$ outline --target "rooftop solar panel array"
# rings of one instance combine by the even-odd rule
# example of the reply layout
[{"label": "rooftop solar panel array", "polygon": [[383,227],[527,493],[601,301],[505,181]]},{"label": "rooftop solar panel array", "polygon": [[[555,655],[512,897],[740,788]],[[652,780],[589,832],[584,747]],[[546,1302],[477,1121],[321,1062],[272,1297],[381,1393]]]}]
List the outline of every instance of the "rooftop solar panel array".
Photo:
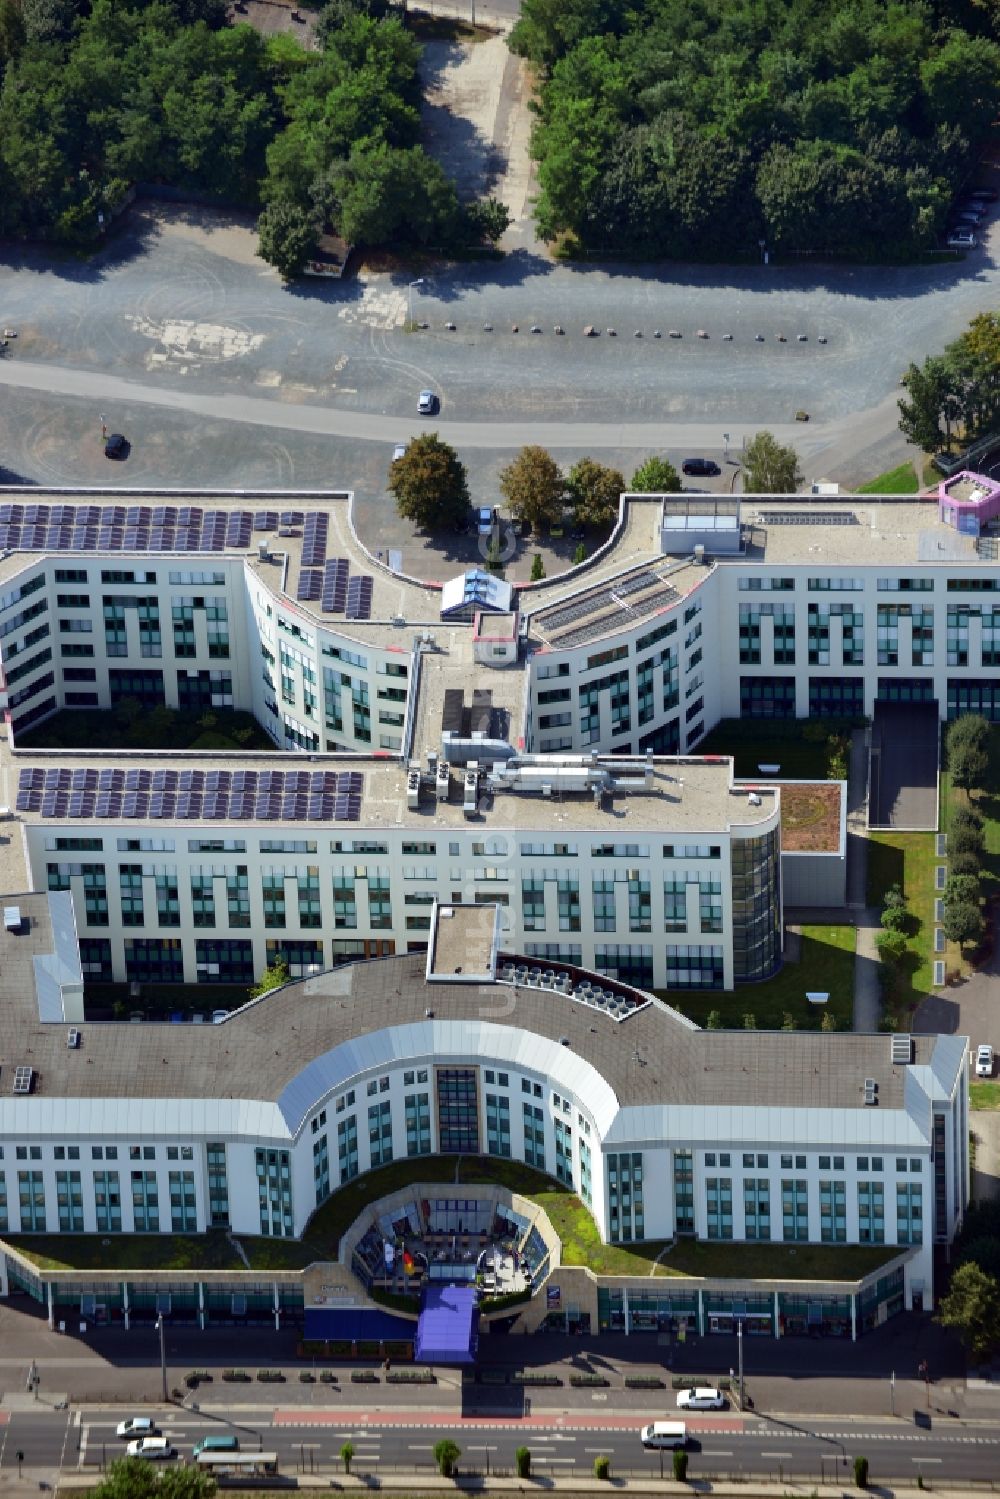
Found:
[{"label": "rooftop solar panel array", "polygon": [[306,568],[321,567],[325,561],[329,521],[328,515],[321,512],[310,512],[305,518],[302,544],[301,565]]},{"label": "rooftop solar panel array", "polygon": [[314,569],[301,568],[299,575],[296,596],[297,601],[314,601],[320,599],[323,583],[323,574],[318,568]]},{"label": "rooftop solar panel array", "polygon": [[359,821],[364,781],[361,772],[252,770],[242,771],[217,770],[77,769],[36,767],[20,771],[16,810],[40,813],[42,817],[64,819],[147,819],[253,821]]},{"label": "rooftop solar panel array", "polygon": [[345,559],[329,559],[325,565],[322,593],[322,611],[327,612],[343,613],[346,604],[349,570],[349,562]]},{"label": "rooftop solar panel array", "polygon": [[254,529],[277,529],[277,512],[252,512],[244,510],[204,509],[198,506],[97,504],[33,504],[7,503],[0,505],[0,548],[36,551],[98,551],[209,552],[249,548]]},{"label": "rooftop solar panel array", "polygon": [[349,578],[347,586],[345,618],[356,620],[369,619],[371,615],[371,607],[373,592],[373,578],[368,575],[358,575]]}]

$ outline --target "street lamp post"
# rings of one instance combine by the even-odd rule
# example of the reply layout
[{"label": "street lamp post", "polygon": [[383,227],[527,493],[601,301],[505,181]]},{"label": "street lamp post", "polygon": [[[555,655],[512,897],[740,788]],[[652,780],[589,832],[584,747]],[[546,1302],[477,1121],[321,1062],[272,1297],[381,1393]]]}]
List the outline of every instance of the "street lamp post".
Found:
[{"label": "street lamp post", "polygon": [[426,278],[420,277],[412,281],[408,285],[408,297],[409,319],[409,324],[412,330],[413,320],[413,311],[412,292],[413,288],[422,286]]},{"label": "street lamp post", "polygon": [[738,1380],[740,1409],[744,1409],[744,1380],[743,1357],[743,1323],[742,1318],[737,1321],[738,1353]]},{"label": "street lamp post", "polygon": [[168,1393],[166,1359],[165,1340],[165,1321],[162,1311],[157,1315],[156,1328],[159,1333],[162,1388],[162,1396],[164,1403],[168,1401]]}]

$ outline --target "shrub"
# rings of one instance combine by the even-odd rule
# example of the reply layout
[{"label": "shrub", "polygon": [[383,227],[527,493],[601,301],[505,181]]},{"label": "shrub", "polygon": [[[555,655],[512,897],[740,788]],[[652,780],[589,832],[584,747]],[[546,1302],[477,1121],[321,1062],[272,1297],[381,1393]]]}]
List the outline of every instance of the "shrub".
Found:
[{"label": "shrub", "polygon": [[281,1371],[270,1369],[260,1369],[257,1373],[257,1381],[267,1383],[277,1383],[285,1381],[285,1376]]},{"label": "shrub", "polygon": [[360,1384],[378,1383],[378,1376],[375,1371],[368,1369],[354,1370],[351,1373],[351,1382]]},{"label": "shrub", "polygon": [[984,825],[981,815],[973,808],[969,806],[959,806],[953,810],[951,814],[950,825],[952,833],[956,832],[959,828],[971,828],[981,833]]},{"label": "shrub", "polygon": [[558,1375],[532,1371],[523,1371],[515,1371],[511,1377],[511,1382],[518,1385],[541,1387],[553,1387],[562,1385],[562,1378]]},{"label": "shrub", "polygon": [[981,873],[981,859],[979,854],[969,849],[950,856],[949,861],[949,869],[951,874],[957,876],[966,876],[979,877]]},{"label": "shrub", "polygon": [[605,1387],[610,1383],[606,1376],[595,1373],[575,1373],[570,1375],[570,1386],[575,1387]]},{"label": "shrub", "polygon": [[245,1370],[239,1369],[228,1369],[223,1371],[222,1378],[224,1382],[251,1382],[251,1376]]},{"label": "shrub", "polygon": [[607,1481],[610,1477],[610,1458],[605,1455],[600,1455],[595,1458],[593,1468],[595,1478]]},{"label": "shrub", "polygon": [[682,1449],[675,1449],[673,1452],[673,1475],[676,1482],[687,1482],[688,1453]]},{"label": "shrub", "polygon": [[315,1376],[310,1370],[300,1370],[298,1374],[298,1379],[300,1383],[307,1384],[315,1383]]},{"label": "shrub", "polygon": [[866,1457],[858,1455],[854,1457],[853,1461],[855,1486],[861,1489],[867,1488],[868,1482],[869,1463]]},{"label": "shrub", "polygon": [[328,1385],[333,1384],[337,1382],[337,1377],[331,1370],[322,1370],[319,1377],[321,1383]]},{"label": "shrub", "polygon": [[530,1475],[530,1470],[531,1458],[530,1449],[524,1446],[520,1446],[516,1450],[514,1455],[515,1459],[515,1469],[517,1477],[522,1478],[528,1478]]},{"label": "shrub", "polygon": [[626,1375],[624,1383],[626,1388],[637,1389],[664,1389],[664,1381],[658,1376],[636,1375]]},{"label": "shrub", "polygon": [[340,1457],[343,1462],[346,1474],[350,1472],[351,1463],[355,1450],[353,1445],[350,1441],[346,1441],[342,1446],[340,1450]]},{"label": "shrub", "polygon": [[412,1369],[394,1370],[387,1372],[385,1382],[389,1384],[431,1384],[436,1383],[436,1377],[433,1371],[429,1369]]},{"label": "shrub", "polygon": [[455,1442],[448,1438],[444,1438],[437,1442],[433,1449],[434,1459],[442,1476],[447,1477],[453,1476],[458,1459],[462,1452]]}]

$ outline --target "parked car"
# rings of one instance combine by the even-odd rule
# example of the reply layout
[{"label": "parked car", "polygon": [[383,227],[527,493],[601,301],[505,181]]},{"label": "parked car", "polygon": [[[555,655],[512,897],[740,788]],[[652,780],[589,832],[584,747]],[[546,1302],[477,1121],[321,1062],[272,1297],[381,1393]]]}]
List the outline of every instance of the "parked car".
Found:
[{"label": "parked car", "polygon": [[125,436],[119,433],[113,433],[106,438],[104,451],[106,458],[119,461],[127,458],[130,446]]},{"label": "parked car", "polygon": [[212,1011],[212,1023],[215,1024],[221,1023],[229,1018],[230,1012],[228,1009],[219,1008]]},{"label": "parked car", "polygon": [[971,250],[975,248],[978,242],[975,234],[968,230],[954,230],[947,236],[946,243],[947,248]]},{"label": "parked car", "polygon": [[950,216],[949,223],[950,227],[978,227],[982,221],[982,215],[969,210],[960,210]]},{"label": "parked car", "polygon": [[477,522],[477,531],[480,536],[491,536],[495,526],[499,524],[499,515],[496,507],[478,507],[476,514]]},{"label": "parked car", "polygon": [[399,443],[394,446],[393,453],[393,461],[396,461],[404,457],[406,450],[406,444]]},{"label": "parked car", "polygon": [[119,1423],[116,1429],[116,1434],[119,1439],[133,1439],[141,1437],[160,1435],[155,1421],[150,1417],[144,1416],[137,1417],[133,1416],[125,1419]]},{"label": "parked car", "polygon": [[976,1055],[975,1071],[977,1077],[987,1078],[992,1077],[994,1069],[994,1051],[991,1044],[983,1044],[978,1047]]},{"label": "parked car", "polygon": [[177,1456],[177,1452],[167,1439],[161,1436],[151,1436],[137,1439],[129,1442],[126,1449],[128,1456],[142,1458],[146,1460],[163,1460],[172,1459]]},{"label": "parked car", "polygon": [[685,475],[694,476],[717,476],[721,474],[721,468],[715,461],[705,458],[689,458],[682,461],[682,471]]},{"label": "parked car", "polygon": [[432,390],[424,389],[419,393],[418,402],[418,413],[422,415],[427,415],[432,414],[437,410],[438,402],[437,396]]},{"label": "parked car", "polygon": [[676,1405],[678,1409],[697,1410],[717,1410],[725,1408],[726,1400],[721,1391],[715,1387],[696,1387],[692,1389],[681,1390],[676,1397]]},{"label": "parked car", "polygon": [[1000,200],[1000,194],[996,189],[990,188],[976,188],[970,191],[969,196],[971,200],[978,201],[988,204],[994,203]]}]

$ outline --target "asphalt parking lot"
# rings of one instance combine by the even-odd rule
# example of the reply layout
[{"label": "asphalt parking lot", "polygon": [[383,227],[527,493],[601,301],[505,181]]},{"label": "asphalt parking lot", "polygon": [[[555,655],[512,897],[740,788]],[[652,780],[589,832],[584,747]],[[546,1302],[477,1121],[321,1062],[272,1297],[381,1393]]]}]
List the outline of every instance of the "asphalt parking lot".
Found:
[{"label": "asphalt parking lot", "polygon": [[[723,434],[738,424],[784,427],[798,442],[808,476],[845,475],[858,451],[873,445],[870,466],[898,456],[904,445],[893,433],[899,372],[909,360],[942,346],[975,312],[994,303],[998,271],[988,248],[962,262],[921,268],[570,267],[521,250],[494,264],[441,268],[411,287],[405,274],[350,275],[345,282],[286,287],[255,256],[251,220],[203,211],[144,206],[92,262],[9,247],[0,263],[0,322],[18,329],[2,365],[13,379],[19,361],[44,369],[128,380],[130,393],[106,413],[75,396],[11,391],[0,420],[5,465],[35,482],[93,480],[94,459],[80,435],[99,430],[100,416],[133,439],[133,456],[102,483],[347,483],[376,504],[385,498],[380,420],[385,419],[384,449],[418,429],[416,392],[429,385],[441,395],[440,426],[479,424],[470,465],[475,496],[495,497],[495,470],[521,442],[524,424],[546,422],[566,462],[588,451],[588,434],[603,426],[601,458],[630,472],[646,449],[684,457],[697,430],[697,451],[723,457]],[[326,411],[346,437],[284,430],[295,412]],[[209,398],[228,401],[235,420],[211,418],[200,408]],[[145,395],[169,396],[188,411],[150,409]],[[253,427],[241,425],[240,401],[258,405]],[[260,425],[261,404],[275,407],[275,429]],[[406,332],[411,306],[424,331]],[[792,419],[800,408],[812,419],[798,429]]]}]

